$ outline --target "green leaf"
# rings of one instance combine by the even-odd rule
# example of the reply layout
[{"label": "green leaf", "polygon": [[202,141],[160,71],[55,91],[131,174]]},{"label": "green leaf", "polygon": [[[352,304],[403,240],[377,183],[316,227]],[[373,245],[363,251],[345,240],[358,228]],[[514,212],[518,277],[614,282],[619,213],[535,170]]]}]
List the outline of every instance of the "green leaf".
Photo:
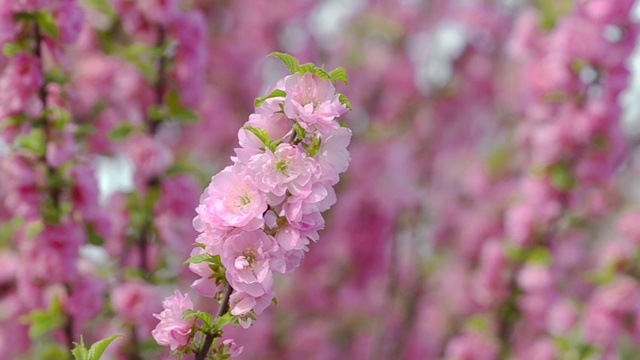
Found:
[{"label": "green leaf", "polygon": [[109,0],[85,0],[86,4],[91,7],[111,17],[113,17],[117,15],[117,13],[110,3]]},{"label": "green leaf", "polygon": [[46,141],[46,137],[43,130],[40,128],[34,128],[28,133],[20,136],[16,138],[16,142],[18,147],[30,150],[36,155],[41,156],[45,155]]},{"label": "green leaf", "polygon": [[205,262],[210,263],[216,263],[216,256],[212,255],[208,253],[203,253],[201,254],[192,256],[184,262],[184,265],[192,264],[196,264]]},{"label": "green leaf", "polygon": [[89,225],[86,227],[87,235],[87,239],[89,244],[100,246],[104,245],[105,241],[105,239],[94,230],[93,226]]},{"label": "green leaf", "polygon": [[108,346],[116,339],[123,336],[118,334],[105,339],[99,341],[93,344],[89,350],[88,355],[88,360],[99,360]]},{"label": "green leaf", "polygon": [[85,137],[89,135],[93,134],[97,131],[96,127],[90,124],[86,124],[85,123],[81,124],[76,124],[75,132],[75,136],[80,137]]},{"label": "green leaf", "polygon": [[183,319],[188,319],[186,318],[194,317],[202,320],[204,323],[207,329],[211,329],[213,325],[213,319],[211,315],[205,312],[194,310],[186,310],[183,315]]},{"label": "green leaf", "polygon": [[259,128],[251,126],[246,126],[242,129],[244,129],[251,132],[252,133],[257,137],[268,147],[271,142],[271,140],[269,135],[265,129]]},{"label": "green leaf", "polygon": [[29,330],[29,335],[30,339],[35,340],[47,333],[64,325],[65,320],[61,304],[58,298],[55,297],[49,309],[45,310],[41,309],[34,310],[27,314],[21,317],[21,321],[30,325]]},{"label": "green leaf", "polygon": [[83,340],[81,336],[81,340],[80,343],[73,343],[75,344],[75,348],[71,351],[72,354],[76,360],[89,360],[89,355],[88,350],[85,345]]},{"label": "green leaf", "polygon": [[59,30],[56,21],[55,17],[52,15],[50,11],[46,10],[41,10],[37,12],[36,11],[35,16],[36,20],[43,34],[44,34],[54,39],[58,39]]},{"label": "green leaf", "polygon": [[278,59],[282,61],[286,67],[287,67],[291,74],[295,73],[299,71],[300,65],[299,60],[293,56],[285,53],[277,52],[272,52],[269,56],[278,58]]},{"label": "green leaf", "polygon": [[173,91],[168,94],[166,103],[169,110],[168,116],[182,122],[196,122],[200,120],[200,116],[193,110],[183,105],[180,100],[179,95],[176,91]]},{"label": "green leaf", "polygon": [[525,255],[525,250],[516,244],[512,242],[509,241],[505,243],[504,250],[505,256],[510,260],[516,262],[520,262],[524,259]]},{"label": "green leaf", "polygon": [[527,257],[527,260],[536,264],[545,265],[549,265],[552,257],[550,252],[548,248],[544,247],[536,247],[531,250]]},{"label": "green leaf", "polygon": [[16,43],[6,43],[3,47],[3,52],[4,56],[8,57],[12,57],[16,55],[21,52],[22,52],[23,48],[20,44]]},{"label": "green leaf", "polygon": [[320,67],[315,67],[315,70],[314,68],[313,73],[325,79],[331,79],[330,75],[327,71]]},{"label": "green leaf", "polygon": [[236,319],[235,315],[234,317],[230,312],[228,312],[223,315],[217,318],[216,321],[216,325],[215,323],[216,328],[221,329],[225,326],[229,324],[235,323]]},{"label": "green leaf", "polygon": [[286,96],[286,92],[282,90],[278,89],[276,89],[269,93],[269,94],[255,99],[254,105],[256,108],[261,106],[267,99],[278,97],[284,97]]},{"label": "green leaf", "polygon": [[349,99],[343,94],[339,94],[339,101],[344,105],[350,110],[352,110],[352,106]]},{"label": "green leaf", "polygon": [[68,78],[66,74],[64,73],[62,69],[58,68],[53,68],[45,74],[45,79],[47,83],[51,83],[64,84],[68,82]]},{"label": "green leaf", "polygon": [[572,189],[575,184],[575,180],[568,166],[563,164],[559,164],[554,166],[550,169],[550,179],[552,184],[557,190],[562,191],[568,191]]},{"label": "green leaf", "polygon": [[346,71],[343,67],[339,67],[328,73],[330,77],[333,82],[339,82],[337,81],[343,82],[343,83],[348,85],[349,81],[348,80],[348,76]]},{"label": "green leaf", "polygon": [[115,127],[110,131],[108,136],[112,140],[118,140],[127,138],[135,129],[135,127],[129,123],[125,122],[122,122]]},{"label": "green leaf", "polygon": [[315,73],[316,66],[312,63],[309,62],[302,65],[300,65],[298,72],[303,73]]},{"label": "green leaf", "polygon": [[155,50],[156,48],[150,45],[142,43],[135,43],[123,48],[118,49],[118,53],[122,58],[136,66],[137,68],[147,81],[154,83],[157,76],[155,66],[157,57]]},{"label": "green leaf", "polygon": [[22,114],[17,114],[19,115],[16,115],[4,118],[0,122],[0,130],[3,130],[10,126],[17,126],[30,119],[28,117]]}]

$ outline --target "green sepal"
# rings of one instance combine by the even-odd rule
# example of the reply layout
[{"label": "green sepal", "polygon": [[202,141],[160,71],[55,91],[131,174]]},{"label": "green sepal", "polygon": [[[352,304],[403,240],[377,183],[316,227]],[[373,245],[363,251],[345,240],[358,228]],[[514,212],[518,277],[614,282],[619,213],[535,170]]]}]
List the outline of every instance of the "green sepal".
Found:
[{"label": "green sepal", "polygon": [[192,264],[196,264],[205,262],[210,263],[217,263],[219,259],[219,255],[215,255],[215,256],[208,253],[204,253],[192,256],[184,262],[184,265]]},{"label": "green sepal", "polygon": [[280,89],[276,89],[269,93],[269,94],[255,99],[254,105],[256,108],[261,106],[267,99],[278,97],[284,97],[286,96],[286,92]]},{"label": "green sepal", "polygon": [[297,123],[293,123],[293,128],[296,134],[297,139],[298,139],[301,141],[305,139],[307,135],[307,131],[303,128]]},{"label": "green sepal", "polygon": [[311,144],[304,146],[307,151],[308,155],[312,157],[316,155],[318,152],[320,148],[321,144],[321,138],[318,136],[314,136],[311,141]]}]

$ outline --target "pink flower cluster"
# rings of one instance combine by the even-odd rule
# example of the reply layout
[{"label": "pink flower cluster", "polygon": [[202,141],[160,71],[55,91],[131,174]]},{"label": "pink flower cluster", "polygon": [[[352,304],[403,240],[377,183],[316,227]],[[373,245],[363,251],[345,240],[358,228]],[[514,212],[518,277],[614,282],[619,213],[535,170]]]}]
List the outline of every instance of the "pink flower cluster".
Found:
[{"label": "pink flower cluster", "polygon": [[[226,280],[235,289],[230,299],[231,313],[239,318],[242,325],[248,328],[254,315],[259,315],[271,302],[275,296],[273,288],[273,273],[287,273],[298,267],[310,242],[318,240],[318,231],[324,227],[324,220],[321,214],[336,202],[333,186],[338,182],[340,173],[346,171],[349,161],[347,148],[352,133],[335,120],[349,109],[340,102],[332,81],[311,73],[295,73],[280,80],[274,90],[280,90],[279,96],[271,97],[258,106],[238,135],[240,147],[232,159],[234,163],[214,176],[201,198],[193,226],[201,233],[197,240],[202,247],[195,248],[192,255],[207,254],[220,256],[221,262],[226,269]],[[203,278],[194,283],[194,288],[204,296],[212,296],[215,292],[211,286],[210,271],[201,264],[191,264],[192,270]]]}]

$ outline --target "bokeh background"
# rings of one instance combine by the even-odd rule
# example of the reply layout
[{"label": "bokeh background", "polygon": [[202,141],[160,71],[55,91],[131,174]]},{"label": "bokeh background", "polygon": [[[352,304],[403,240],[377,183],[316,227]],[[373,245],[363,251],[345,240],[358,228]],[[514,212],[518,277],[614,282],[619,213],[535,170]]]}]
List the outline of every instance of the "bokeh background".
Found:
[{"label": "bokeh background", "polygon": [[[640,134],[638,56],[634,56],[638,27],[631,0],[395,0],[181,0],[179,18],[159,27],[142,0],[85,0],[74,18],[76,39],[48,57],[47,64],[60,64],[67,75],[68,108],[74,122],[75,152],[92,170],[99,200],[92,205],[86,243],[78,251],[79,277],[102,285],[73,305],[101,304],[88,316],[77,316],[74,331],[90,342],[117,333],[126,335],[109,349],[108,359],[153,359],[167,356],[150,338],[163,297],[177,288],[190,292],[200,306],[216,309],[209,299],[199,298],[188,286],[197,277],[180,264],[187,258],[197,234],[191,226],[200,193],[213,175],[230,163],[238,130],[254,110],[254,100],[287,71],[269,52],[282,51],[330,69],[343,65],[349,73],[349,84],[337,88],[349,97],[354,110],[343,117],[354,134],[350,147],[351,165],[338,187],[338,203],[329,211],[326,228],[295,273],[277,279],[278,304],[268,309],[249,330],[233,329],[226,334],[244,348],[240,359],[636,359],[640,350],[640,210],[638,141]],[[49,306],[59,287],[33,289],[29,267],[45,266],[23,247],[27,216],[14,211],[27,195],[15,194],[8,165],[0,175],[0,244],[0,359],[46,358],[43,344],[64,342],[56,331],[41,338],[30,339],[23,315]],[[154,104],[158,65],[152,52],[161,37],[164,41],[166,87],[177,91],[186,113],[148,127],[147,115]],[[9,163],[13,155],[12,138],[6,135],[0,145],[0,158]],[[148,210],[139,210],[140,198],[148,198],[153,189],[160,189],[159,200]],[[146,248],[139,247],[139,234],[147,230]],[[62,297],[63,306],[72,299],[73,290]]]}]

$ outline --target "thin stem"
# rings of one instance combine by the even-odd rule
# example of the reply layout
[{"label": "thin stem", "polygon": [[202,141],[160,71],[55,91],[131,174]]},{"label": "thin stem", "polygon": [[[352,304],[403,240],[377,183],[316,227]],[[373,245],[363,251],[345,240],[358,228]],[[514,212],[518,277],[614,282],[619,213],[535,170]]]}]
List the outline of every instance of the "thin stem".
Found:
[{"label": "thin stem", "polygon": [[[46,81],[43,81],[43,85],[39,88],[38,93],[39,100],[42,104],[42,110],[43,112],[41,118],[43,131],[47,140],[51,138],[51,132],[48,121],[45,114],[47,95],[46,85],[47,86]],[[43,47],[43,37],[39,26],[36,22],[35,27],[35,45],[34,54],[40,61],[41,71],[44,75],[44,63],[42,47]],[[55,208],[59,208],[61,194],[58,186],[50,186],[50,196]],[[41,159],[46,166],[48,175],[53,176],[56,170],[56,169],[47,163],[47,150],[45,145],[44,153]]]},{"label": "thin stem", "polygon": [[[140,254],[140,267],[148,277],[150,271],[150,267],[148,263],[148,256],[147,256],[149,241],[149,237],[152,231],[153,221],[150,219],[143,225],[138,242]],[[166,85],[165,73],[166,71],[166,57],[162,53],[159,57],[156,67],[157,76],[154,86],[154,105],[162,105],[164,101],[164,93]],[[166,30],[161,26],[157,26],[157,37],[156,48],[162,47],[166,41]],[[160,122],[148,116],[147,119],[148,132],[152,135],[157,133]],[[159,186],[159,178],[154,178],[148,181],[148,187]]]},{"label": "thin stem", "polygon": [[[159,57],[156,68],[157,76],[156,81],[154,85],[155,103],[157,105],[163,104],[164,100],[164,95],[166,84],[166,80],[164,75],[166,70],[166,62],[167,60],[163,52]],[[158,36],[156,48],[161,48],[166,41],[166,32],[164,28],[159,25],[157,29]],[[149,132],[154,135],[158,130],[160,122],[150,117],[149,116],[148,121]]]},{"label": "thin stem", "polygon": [[[51,131],[45,110],[47,106],[47,83],[43,78],[43,83],[38,90],[38,97],[42,105],[42,116],[41,114],[42,127],[47,143],[51,137]],[[40,61],[41,72],[44,76],[45,71],[44,66],[43,49],[44,41],[40,27],[36,21],[34,28],[35,45],[34,54]],[[63,329],[67,342],[67,346],[70,351],[74,348],[73,325],[73,317],[68,313],[66,313]],[[60,205],[61,189],[56,185],[49,185],[49,195],[56,211],[60,211]],[[47,162],[47,148],[46,146],[41,160],[46,166],[47,174],[50,179],[57,170]],[[66,283],[65,287],[67,294],[71,293],[70,285]]]},{"label": "thin stem", "polygon": [[[218,333],[207,333],[204,340],[203,344],[201,348],[196,355],[195,360],[205,360],[208,353],[213,342],[216,337],[221,335]],[[222,301],[215,318],[214,317],[214,321],[225,314],[229,311],[229,299],[233,289],[230,285],[227,285]]]}]

